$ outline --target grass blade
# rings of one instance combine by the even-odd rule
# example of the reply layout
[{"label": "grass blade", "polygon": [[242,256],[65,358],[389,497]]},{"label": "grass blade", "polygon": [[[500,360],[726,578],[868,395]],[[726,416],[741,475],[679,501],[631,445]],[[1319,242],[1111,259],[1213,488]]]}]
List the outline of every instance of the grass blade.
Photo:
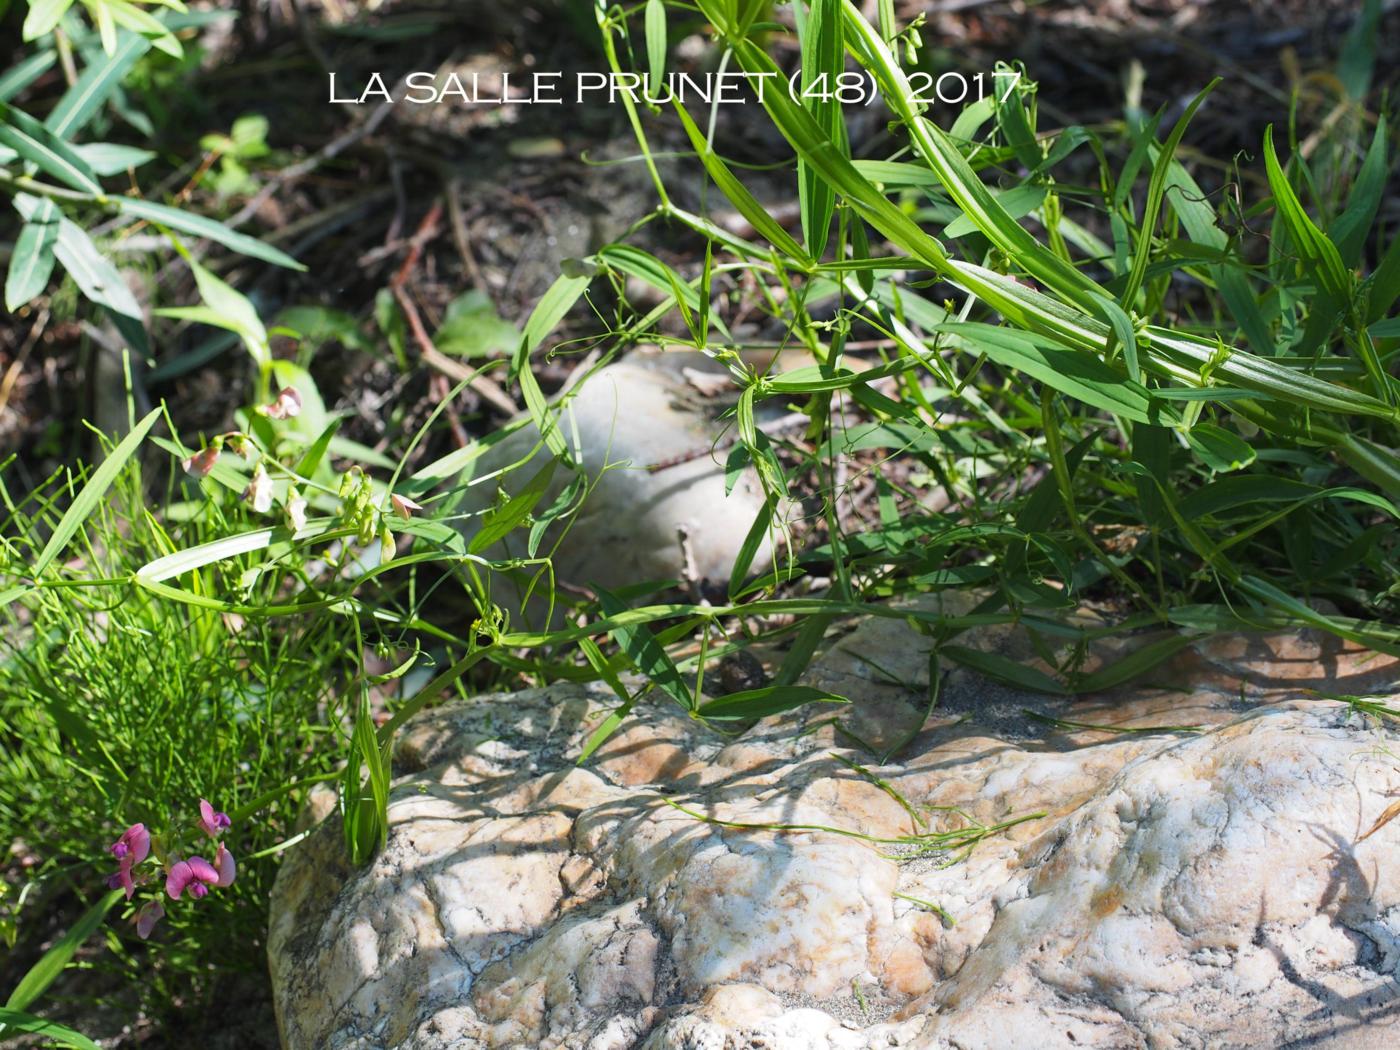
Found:
[{"label": "grass blade", "polygon": [[210,218],[151,201],[128,197],[116,197],[110,199],[122,213],[195,236],[208,239],[246,256],[263,260],[292,270],[305,271],[306,267],[287,254],[250,236],[237,232]]},{"label": "grass blade", "polygon": [[149,431],[163,412],[163,408],[156,408],[143,418],[119,444],[97,469],[64,515],[33,566],[32,576],[38,580],[62,551],[95,509],[120,471],[135,454]]},{"label": "grass blade", "polygon": [[124,896],[121,890],[113,890],[105,894],[85,912],[75,925],[29,969],[11,993],[5,1004],[7,1010],[23,1011],[49,987],[70,962],[78,949],[100,926],[111,909]]},{"label": "grass blade", "polygon": [[[608,633],[633,663],[637,670],[647,677],[655,686],[688,711],[694,710],[695,699],[682,678],[675,664],[649,629],[639,622],[631,625],[613,627]],[[628,612],[628,607],[618,598],[604,589],[595,587],[602,610],[608,618]]]},{"label": "grass blade", "polygon": [[733,721],[757,719],[785,712],[812,703],[850,704],[849,699],[812,687],[788,685],[771,685],[760,688],[733,693],[701,704],[696,712],[702,718],[712,721]]},{"label": "grass blade", "polygon": [[50,1041],[54,1045],[82,1050],[102,1050],[99,1044],[73,1029],[35,1016],[21,1011],[8,1008],[0,1008],[0,1034],[9,1031],[36,1035]]}]

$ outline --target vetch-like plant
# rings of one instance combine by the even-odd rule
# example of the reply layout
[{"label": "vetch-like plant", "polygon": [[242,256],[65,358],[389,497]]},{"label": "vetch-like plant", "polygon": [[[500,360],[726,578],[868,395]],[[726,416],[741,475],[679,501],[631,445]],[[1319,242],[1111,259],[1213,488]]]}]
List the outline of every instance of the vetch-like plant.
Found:
[{"label": "vetch-like plant", "polygon": [[[131,902],[138,888],[151,880],[153,873],[142,868],[148,858],[153,859],[163,874],[163,891],[170,900],[179,900],[183,897],[201,901],[211,889],[231,886],[236,878],[237,866],[232,853],[221,838],[233,823],[228,815],[215,809],[207,799],[198,800],[198,816],[193,825],[216,847],[212,862],[197,854],[183,856],[185,834],[177,830],[165,836],[153,837],[143,823],[131,824],[108,850],[119,863],[118,871],[107,878],[108,888],[121,890],[126,900]],[[164,904],[158,896],[142,902],[132,916],[139,938],[146,939],[166,913]]]}]

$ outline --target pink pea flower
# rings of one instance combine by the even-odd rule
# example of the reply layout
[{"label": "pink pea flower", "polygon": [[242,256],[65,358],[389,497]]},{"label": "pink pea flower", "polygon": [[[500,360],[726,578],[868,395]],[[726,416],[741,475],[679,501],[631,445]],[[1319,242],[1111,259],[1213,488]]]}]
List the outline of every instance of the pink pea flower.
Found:
[{"label": "pink pea flower", "polygon": [[127,900],[131,899],[135,891],[135,881],[132,875],[133,866],[142,863],[150,854],[150,836],[144,824],[138,823],[129,827],[116,842],[110,846],[109,850],[119,863],[119,870],[107,878],[107,885],[113,889],[122,889]]},{"label": "pink pea flower", "polygon": [[166,884],[166,892],[173,899],[178,899],[187,890],[192,897],[199,899],[206,895],[210,886],[218,885],[219,873],[209,862],[197,855],[185,860],[179,860],[172,864],[167,875]]},{"label": "pink pea flower", "polygon": [[166,913],[158,898],[149,901],[140,908],[133,918],[138,936],[143,940],[148,938],[154,927]]},{"label": "pink pea flower", "polygon": [[220,448],[216,445],[211,445],[182,460],[182,467],[187,474],[199,477],[207,476],[217,463],[220,453]]},{"label": "pink pea flower", "polygon": [[398,494],[391,494],[391,503],[395,512],[403,519],[410,519],[415,511],[422,511],[422,506],[409,498]]},{"label": "pink pea flower", "polygon": [[253,448],[246,435],[236,431],[227,433],[223,437],[226,446],[230,451],[246,460],[251,459]]},{"label": "pink pea flower", "polygon": [[251,481],[242,494],[244,499],[256,513],[266,513],[271,509],[273,497],[273,485],[270,477],[261,462],[255,468]]},{"label": "pink pea flower", "polygon": [[214,866],[218,874],[215,885],[219,887],[225,887],[232,884],[236,876],[236,865],[232,854],[224,844],[220,843],[214,862]]},{"label": "pink pea flower", "polygon": [[206,834],[215,839],[232,824],[227,814],[215,810],[210,802],[201,798],[199,802],[200,817],[199,824]]},{"label": "pink pea flower", "polygon": [[272,404],[261,406],[257,409],[258,413],[268,418],[276,420],[284,420],[298,416],[302,406],[302,399],[294,387],[287,387],[280,390]]}]

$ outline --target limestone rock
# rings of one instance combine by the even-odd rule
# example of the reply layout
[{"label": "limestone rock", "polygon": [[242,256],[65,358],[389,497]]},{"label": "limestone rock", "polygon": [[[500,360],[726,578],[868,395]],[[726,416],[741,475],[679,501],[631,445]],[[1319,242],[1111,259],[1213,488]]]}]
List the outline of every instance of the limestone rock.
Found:
[{"label": "limestone rock", "polygon": [[[961,670],[947,676],[938,707],[925,718],[929,641],[893,619],[878,619],[834,639],[808,679],[853,699],[843,723],[867,740],[913,738],[886,764],[832,728],[829,709],[767,719],[738,739],[718,736],[672,707],[646,707],[582,769],[572,759],[611,703],[606,690],[565,684],[447,705],[411,721],[399,741],[388,847],[363,871],[345,867],[334,817],[288,854],[273,895],[269,950],[284,1045],[301,1048],[579,1047],[594,1050],[871,1050],[879,1048],[1394,1046],[1400,1027],[1400,820],[1366,834],[1400,793],[1400,753],[1394,728],[1305,690],[1327,683],[1337,692],[1396,691],[1397,663],[1300,633],[1197,641],[1138,685],[1071,702],[1020,693]],[[1007,823],[967,851],[924,834]],[[982,635],[977,643],[1015,653],[1014,636]],[[1024,712],[1047,718],[1139,732],[1054,727]],[[1134,638],[1092,658],[1119,660]]]}]

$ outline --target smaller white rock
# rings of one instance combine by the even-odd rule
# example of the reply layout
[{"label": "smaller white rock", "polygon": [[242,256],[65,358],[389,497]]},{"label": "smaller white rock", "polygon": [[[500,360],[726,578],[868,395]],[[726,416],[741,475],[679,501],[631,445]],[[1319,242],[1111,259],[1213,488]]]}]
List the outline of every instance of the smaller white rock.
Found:
[{"label": "smaller white rock", "polygon": [[[561,434],[576,451],[592,491],[552,557],[556,573],[566,582],[610,588],[652,580],[725,582],[764,500],[753,470],[744,470],[726,494],[725,463],[734,426],[717,418],[733,401],[706,396],[683,372],[699,368],[737,393],[724,371],[703,355],[694,353],[634,354],[587,377],[569,396],[557,415]],[[497,497],[497,471],[534,455],[505,478],[506,492],[516,493],[549,459],[532,422],[498,443],[476,463],[475,476],[486,480],[471,486],[462,510],[473,515],[489,509]],[[544,511],[577,475],[558,468],[536,510]],[[485,553],[493,557],[526,555],[523,530]],[[525,587],[517,585],[495,599],[518,610]],[[562,531],[556,527],[547,533],[538,551],[548,554]],[[771,547],[766,543],[754,561],[755,572],[771,562]],[[465,528],[469,535],[476,531],[480,517],[470,517]],[[531,615],[538,621],[542,610],[532,608]]]}]

